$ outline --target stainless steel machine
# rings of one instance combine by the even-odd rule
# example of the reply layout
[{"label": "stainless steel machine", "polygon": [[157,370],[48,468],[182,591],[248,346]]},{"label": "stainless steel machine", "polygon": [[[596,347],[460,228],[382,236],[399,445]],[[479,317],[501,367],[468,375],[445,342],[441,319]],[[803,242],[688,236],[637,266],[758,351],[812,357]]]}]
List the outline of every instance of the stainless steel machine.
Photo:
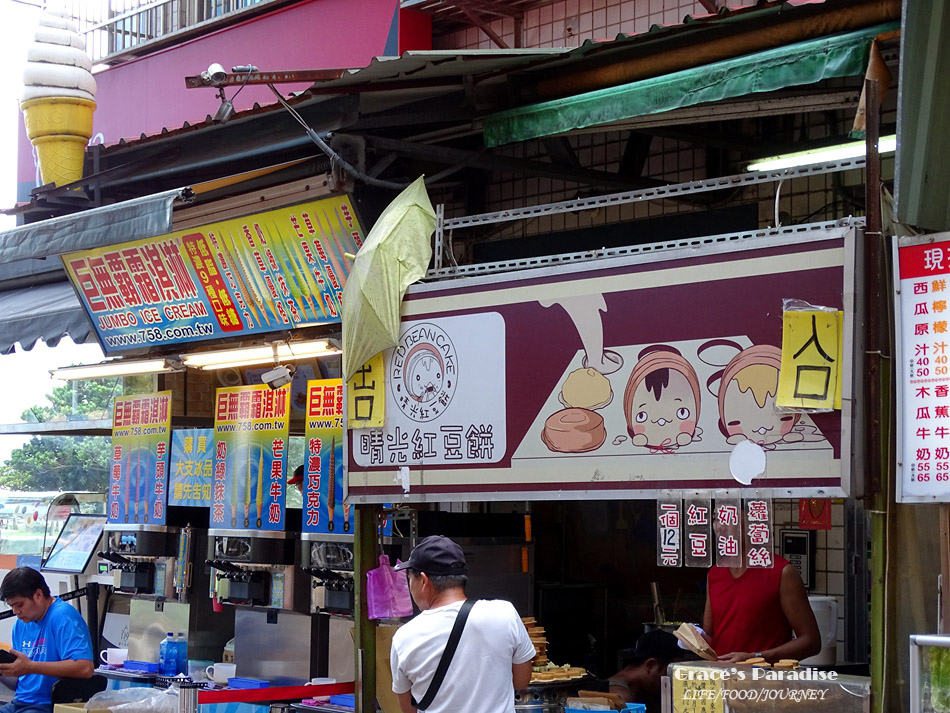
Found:
[{"label": "stainless steel machine", "polygon": [[174,577],[177,567],[179,528],[162,525],[130,525],[108,524],[104,527],[106,538],[106,550],[99,553],[99,557],[109,562],[109,568],[113,575],[113,584],[115,591],[127,594],[164,598],[173,598],[175,593]]},{"label": "stainless steel machine", "polygon": [[226,643],[233,635],[234,621],[233,612],[215,612],[212,605],[209,567],[195,563],[195,554],[206,549],[207,529],[192,526],[185,518],[193,518],[196,513],[192,508],[168,508],[169,522],[180,521],[177,525],[109,524],[105,526],[106,548],[98,554],[112,573],[114,595],[128,599],[128,659],[157,663],[159,645],[167,632],[186,633],[189,659],[220,660]]},{"label": "stainless steel machine", "polygon": [[235,623],[234,656],[238,677],[262,678],[280,685],[302,684],[314,677],[327,675],[329,623],[326,617],[311,615],[311,579],[297,569],[300,556],[300,533],[288,531],[260,531],[213,529],[208,532],[207,561],[213,573],[214,591],[219,602],[234,610]]},{"label": "stainless steel machine", "polygon": [[341,535],[310,533],[302,533],[300,568],[312,576],[311,586],[310,611],[315,614],[320,612],[353,616],[354,607],[354,539],[352,535]]}]

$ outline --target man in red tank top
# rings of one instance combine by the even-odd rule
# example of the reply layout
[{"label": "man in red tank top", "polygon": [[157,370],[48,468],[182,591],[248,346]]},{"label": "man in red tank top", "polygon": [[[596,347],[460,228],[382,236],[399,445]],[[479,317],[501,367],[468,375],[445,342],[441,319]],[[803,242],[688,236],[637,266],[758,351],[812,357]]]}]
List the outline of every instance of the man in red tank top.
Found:
[{"label": "man in red tank top", "polygon": [[775,555],[772,568],[727,568],[715,566],[710,569],[707,579],[707,595],[703,626],[713,648],[719,655],[720,660],[735,662],[761,656],[770,663],[785,659],[803,659],[818,653],[821,647],[820,633],[802,581],[796,569],[785,558]]}]

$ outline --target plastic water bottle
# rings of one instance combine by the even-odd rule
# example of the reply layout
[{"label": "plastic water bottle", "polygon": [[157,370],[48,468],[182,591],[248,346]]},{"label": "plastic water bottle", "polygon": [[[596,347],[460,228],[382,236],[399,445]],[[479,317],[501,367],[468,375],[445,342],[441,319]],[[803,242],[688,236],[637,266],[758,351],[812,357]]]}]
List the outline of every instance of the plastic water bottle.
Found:
[{"label": "plastic water bottle", "polygon": [[183,632],[179,632],[176,640],[177,672],[179,674],[188,674],[188,667],[187,663],[188,657],[188,645],[186,636]]},{"label": "plastic water bottle", "polygon": [[159,674],[163,676],[175,676],[177,672],[177,648],[172,631],[168,632],[166,638],[160,643],[159,650]]}]

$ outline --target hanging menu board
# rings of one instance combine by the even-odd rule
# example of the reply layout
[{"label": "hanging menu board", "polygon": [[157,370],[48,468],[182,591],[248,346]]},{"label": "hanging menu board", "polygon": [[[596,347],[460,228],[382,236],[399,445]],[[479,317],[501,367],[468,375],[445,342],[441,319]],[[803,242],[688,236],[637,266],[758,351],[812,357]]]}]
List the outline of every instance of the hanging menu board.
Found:
[{"label": "hanging menu board", "polygon": [[950,502],[950,310],[950,233],[900,239],[895,248],[895,263],[898,267],[899,280],[896,287],[898,390],[898,479],[897,500],[904,502]]},{"label": "hanging menu board", "polygon": [[171,415],[171,391],[115,398],[113,414],[112,455],[108,502],[108,523],[113,524],[165,524],[168,469],[168,456]]},{"label": "hanging menu board", "polygon": [[309,380],[307,388],[307,404],[305,440],[306,446],[304,489],[304,518],[303,531],[315,533],[347,533],[351,531],[350,508],[344,504],[343,459],[343,379]]},{"label": "hanging menu board", "polygon": [[62,255],[65,268],[108,356],[132,350],[284,330],[305,325],[341,322],[342,293],[349,267],[343,253],[356,254],[365,236],[348,196],[337,196],[145,239]]},{"label": "hanging menu board", "polygon": [[285,387],[274,390],[265,385],[236,386],[216,390],[212,498],[210,526],[214,528],[231,528],[269,530],[284,530],[285,478],[289,429],[289,389]]}]

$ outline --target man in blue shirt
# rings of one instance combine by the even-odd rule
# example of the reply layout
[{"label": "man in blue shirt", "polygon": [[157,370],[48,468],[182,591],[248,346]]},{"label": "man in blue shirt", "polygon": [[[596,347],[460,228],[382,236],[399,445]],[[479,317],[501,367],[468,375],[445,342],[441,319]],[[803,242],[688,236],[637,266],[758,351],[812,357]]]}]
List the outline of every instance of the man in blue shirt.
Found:
[{"label": "man in blue shirt", "polygon": [[18,677],[15,698],[9,703],[0,707],[0,713],[52,713],[51,690],[57,678],[90,678],[94,672],[92,645],[87,625],[74,607],[52,596],[43,576],[37,571],[28,567],[19,567],[10,571],[0,584],[0,598],[9,605],[19,620],[13,625],[12,652],[17,660],[7,664],[0,664],[0,676]]}]

